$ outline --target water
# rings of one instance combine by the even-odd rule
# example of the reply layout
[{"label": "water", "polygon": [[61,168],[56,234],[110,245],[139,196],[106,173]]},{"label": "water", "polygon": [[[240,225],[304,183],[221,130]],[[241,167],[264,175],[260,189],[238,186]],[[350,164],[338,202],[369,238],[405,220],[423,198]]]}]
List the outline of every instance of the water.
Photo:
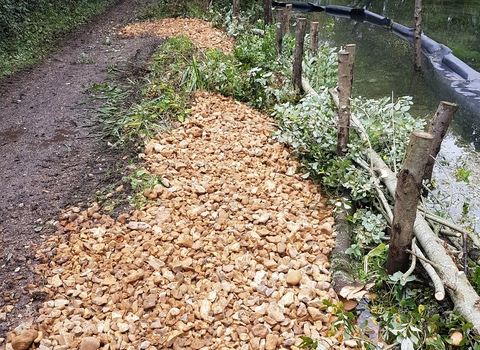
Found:
[{"label": "water", "polygon": [[[406,95],[412,96],[414,103],[412,114],[429,122],[441,100],[459,103],[459,107],[443,145],[439,157],[442,161],[436,167],[434,175],[441,186],[436,193],[443,203],[449,203],[450,212],[456,220],[460,220],[465,207],[469,207],[469,218],[480,218],[480,201],[474,199],[480,194],[480,157],[477,152],[480,148],[480,111],[473,111],[461,105],[454,95],[435,80],[426,61],[420,74],[413,71],[413,49],[409,43],[399,38],[387,30],[370,24],[356,22],[349,19],[331,17],[323,13],[307,14],[310,21],[319,21],[321,25],[329,24],[333,30],[320,32],[320,40],[337,47],[352,43],[356,44],[355,72],[353,94],[367,98],[377,98],[388,96],[395,98]],[[446,1],[430,0],[424,1],[423,14],[423,29],[425,34],[436,41],[451,48],[455,55],[474,68],[480,71],[480,0]],[[390,18],[403,25],[413,28],[414,0],[382,1],[317,1],[318,5],[337,5],[362,8]],[[459,170],[470,171],[469,183],[455,180]]]}]

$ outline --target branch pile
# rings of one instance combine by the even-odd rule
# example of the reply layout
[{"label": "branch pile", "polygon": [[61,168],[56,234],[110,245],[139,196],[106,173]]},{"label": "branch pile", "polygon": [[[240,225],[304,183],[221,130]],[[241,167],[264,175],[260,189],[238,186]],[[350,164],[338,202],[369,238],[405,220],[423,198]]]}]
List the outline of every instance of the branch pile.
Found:
[{"label": "branch pile", "polygon": [[[414,227],[414,232],[417,240],[428,260],[424,259],[423,262],[428,264],[434,269],[455,305],[455,307],[465,319],[472,323],[476,332],[480,334],[480,298],[468,280],[464,272],[458,269],[451,255],[445,248],[446,243],[435,234],[429,225],[421,211],[417,211],[416,219]],[[375,175],[378,182],[383,182],[390,196],[394,197],[397,184],[397,179],[395,173],[389,168],[378,154],[370,149],[366,149],[365,154],[365,158],[380,175]],[[366,138],[367,134],[361,122],[354,115],[350,115],[353,128],[359,132],[360,137]],[[304,78],[302,82],[305,92],[317,96],[318,95],[309,84],[308,80]],[[381,201],[386,205],[386,211],[390,213],[390,209],[385,201]],[[442,290],[437,290],[436,294],[440,299]],[[418,248],[414,251],[421,253]],[[391,221],[391,217],[386,219]]]}]

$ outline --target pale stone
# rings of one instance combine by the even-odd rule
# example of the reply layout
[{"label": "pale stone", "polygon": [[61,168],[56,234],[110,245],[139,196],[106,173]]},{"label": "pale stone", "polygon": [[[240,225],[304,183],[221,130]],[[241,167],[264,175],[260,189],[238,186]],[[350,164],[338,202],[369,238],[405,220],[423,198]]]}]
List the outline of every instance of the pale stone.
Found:
[{"label": "pale stone", "polygon": [[290,270],[287,275],[286,278],[287,283],[291,285],[298,285],[300,282],[302,278],[302,274],[301,271],[295,270]]},{"label": "pale stone", "polygon": [[287,307],[294,303],[295,299],[295,295],[293,291],[289,291],[285,293],[279,301],[279,305],[285,306]]},{"label": "pale stone", "polygon": [[63,286],[63,284],[62,280],[61,280],[59,275],[54,275],[51,280],[51,284],[52,286],[57,288]]},{"label": "pale stone", "polygon": [[56,308],[62,308],[69,304],[70,302],[69,300],[63,299],[56,299],[54,302]]},{"label": "pale stone", "polygon": [[344,340],[344,344],[348,347],[353,348],[357,348],[358,346],[358,344],[356,340],[352,339],[346,339],[348,340]]},{"label": "pale stone", "polygon": [[179,337],[183,335],[183,332],[182,332],[178,330],[174,330],[168,335],[165,346],[170,347],[171,347]]},{"label": "pale stone", "polygon": [[285,318],[285,316],[282,311],[280,307],[280,306],[275,303],[271,303],[268,308],[267,313],[269,317],[270,317],[277,322],[282,322]]},{"label": "pale stone", "polygon": [[93,337],[86,337],[84,338],[83,338],[80,344],[80,350],[96,350],[100,348],[100,342],[97,338]]},{"label": "pale stone", "polygon": [[298,300],[300,301],[308,304],[311,301],[316,297],[316,293],[314,289],[310,287],[306,286],[301,288],[297,296]]},{"label": "pale stone", "polygon": [[112,276],[110,276],[106,277],[106,278],[102,280],[102,285],[113,285],[117,283],[117,279],[116,278]]},{"label": "pale stone", "polygon": [[143,308],[146,310],[153,309],[151,308],[155,307],[157,300],[157,296],[154,294],[149,294],[145,299],[143,303]]},{"label": "pale stone", "polygon": [[262,339],[266,337],[269,331],[269,330],[264,324],[260,324],[260,323],[253,326],[251,330],[253,335],[256,337],[262,338]]},{"label": "pale stone", "polygon": [[314,307],[307,307],[307,310],[313,321],[318,321],[323,319],[323,315],[321,311],[318,309]]},{"label": "pale stone", "polygon": [[144,278],[145,274],[143,270],[138,270],[140,271],[137,271],[124,278],[124,282],[128,284],[129,283],[133,283],[139,280]]},{"label": "pale stone", "polygon": [[142,222],[138,222],[132,221],[127,224],[127,228],[134,230],[144,231],[151,228],[151,225],[147,224],[149,223]]},{"label": "pale stone", "polygon": [[192,236],[191,236],[188,234],[180,234],[180,235],[177,240],[177,243],[182,246],[189,248],[192,247],[192,246],[194,242]]},{"label": "pale stone", "polygon": [[94,304],[100,306],[104,305],[108,303],[108,298],[106,297],[96,297],[92,299],[92,304]]},{"label": "pale stone", "polygon": [[265,346],[265,350],[275,350],[277,347],[278,339],[277,335],[273,334],[268,334],[266,338]]},{"label": "pale stone", "polygon": [[122,333],[124,333],[128,331],[129,329],[129,325],[128,323],[118,322],[117,324],[118,330]]}]

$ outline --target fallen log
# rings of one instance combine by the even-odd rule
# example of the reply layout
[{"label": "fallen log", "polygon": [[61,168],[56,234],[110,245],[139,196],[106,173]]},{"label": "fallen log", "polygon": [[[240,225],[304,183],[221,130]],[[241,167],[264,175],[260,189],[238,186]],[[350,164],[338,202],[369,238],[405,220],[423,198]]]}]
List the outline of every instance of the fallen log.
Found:
[{"label": "fallen log", "polygon": [[[414,233],[425,254],[434,265],[436,271],[443,283],[456,308],[463,317],[472,324],[475,333],[480,334],[480,298],[475,290],[472,286],[463,272],[459,271],[453,260],[443,247],[443,241],[436,236],[420,212],[417,210],[414,228]],[[394,174],[377,153],[370,148],[364,152],[370,164],[383,175],[379,178],[385,185],[391,196],[394,197],[397,183],[396,174]],[[360,121],[352,113],[351,118],[352,126],[362,134],[365,131]],[[306,78],[302,78],[302,83],[304,91],[318,97],[316,92],[310,85]]]}]

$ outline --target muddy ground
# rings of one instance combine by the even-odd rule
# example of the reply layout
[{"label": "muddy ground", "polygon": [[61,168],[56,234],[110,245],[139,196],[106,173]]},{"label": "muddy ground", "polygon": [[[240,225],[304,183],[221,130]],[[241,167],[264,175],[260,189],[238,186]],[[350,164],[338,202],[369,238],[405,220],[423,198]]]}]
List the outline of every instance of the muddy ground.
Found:
[{"label": "muddy ground", "polygon": [[132,149],[132,155],[109,146],[108,141],[99,137],[99,131],[95,117],[95,102],[81,103],[89,97],[85,90],[88,85],[105,81],[109,68],[116,67],[128,74],[145,65],[146,61],[161,42],[159,38],[121,38],[116,34],[123,25],[134,20],[139,13],[151,0],[119,1],[103,14],[62,40],[59,50],[37,67],[30,68],[0,81],[0,296],[0,338],[4,337],[7,330],[35,315],[39,305],[45,297],[39,291],[42,281],[34,274],[35,258],[35,246],[44,241],[50,235],[55,233],[55,221],[61,209],[71,205],[85,205],[94,200],[93,195],[105,186],[120,180],[125,170],[126,163],[137,155],[137,150]]}]

